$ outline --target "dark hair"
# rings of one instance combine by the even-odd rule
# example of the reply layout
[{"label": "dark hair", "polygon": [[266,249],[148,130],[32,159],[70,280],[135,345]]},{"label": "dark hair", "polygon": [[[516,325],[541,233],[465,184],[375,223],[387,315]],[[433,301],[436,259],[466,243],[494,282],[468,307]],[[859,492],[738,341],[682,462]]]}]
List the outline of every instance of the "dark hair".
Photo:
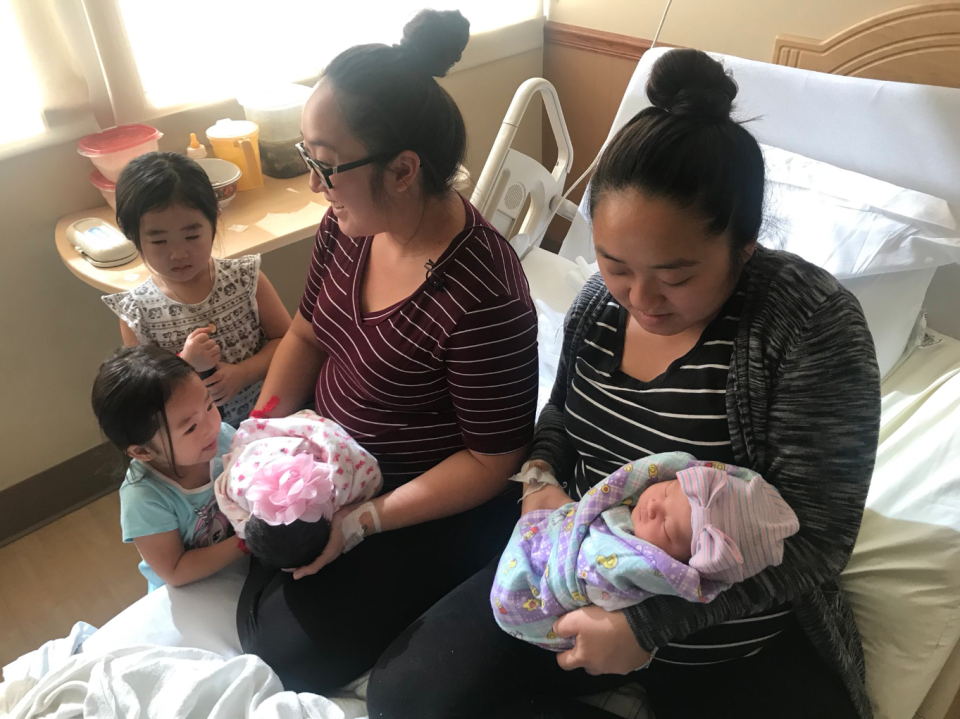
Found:
[{"label": "dark hair", "polygon": [[[369,44],[351,47],[332,59],[322,76],[333,85],[346,124],[371,155],[396,155],[405,150],[415,152],[420,158],[423,191],[429,197],[442,195],[450,189],[466,150],[466,132],[462,116],[455,102],[434,78],[444,76],[459,59],[469,39],[469,21],[458,11],[422,10],[405,27],[400,45]],[[381,176],[387,161],[377,163],[382,173],[375,176],[374,197],[378,197],[382,190]]]},{"label": "dark hair", "polygon": [[322,518],[315,522],[297,520],[289,524],[272,525],[252,515],[247,521],[245,527],[245,543],[253,555],[267,566],[279,569],[297,568],[311,563],[320,555],[326,546],[330,536],[331,524],[329,520]]},{"label": "dark hair", "polygon": [[176,469],[165,406],[178,386],[196,373],[189,364],[174,354],[154,345],[140,345],[135,347],[121,349],[101,365],[92,389],[92,406],[101,430],[110,442],[123,452],[133,445],[145,445],[163,428],[171,463]]},{"label": "dark hair", "polygon": [[666,53],[655,62],[646,85],[646,93],[653,106],[643,110],[618,132],[602,154],[592,181],[589,208],[591,219],[606,193],[632,188],[648,196],[667,199],[695,212],[705,220],[708,233],[718,236],[728,230],[734,255],[757,239],[762,224],[765,177],[763,156],[755,138],[729,115],[738,90],[737,84],[720,63],[697,49],[676,49]]},{"label": "dark hair", "polygon": [[216,235],[219,208],[216,196],[209,177],[200,165],[192,159],[175,152],[154,152],[142,155],[130,161],[121,173],[116,186],[116,214],[117,224],[125,236],[133,242],[137,249],[141,250],[140,225],[141,218],[148,212],[165,209],[176,202],[201,212],[211,225]]}]

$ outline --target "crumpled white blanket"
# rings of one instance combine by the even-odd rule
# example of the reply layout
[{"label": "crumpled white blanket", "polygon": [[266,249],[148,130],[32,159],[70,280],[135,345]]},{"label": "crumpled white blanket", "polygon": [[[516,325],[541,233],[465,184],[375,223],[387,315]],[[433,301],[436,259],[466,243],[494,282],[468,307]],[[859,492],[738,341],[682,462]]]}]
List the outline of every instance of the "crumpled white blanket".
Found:
[{"label": "crumpled white blanket", "polygon": [[329,699],[311,694],[284,691],[276,674],[259,658],[247,654],[228,659],[199,649],[138,646],[120,649],[98,656],[83,654],[73,656],[38,679],[26,678],[32,685],[12,707],[4,707],[5,696],[11,682],[0,685],[0,705],[11,719],[94,719],[333,719],[357,719],[366,715],[365,703],[359,699]]},{"label": "crumpled white blanket", "polygon": [[67,637],[48,641],[37,649],[21,656],[3,668],[2,684],[0,682],[0,716],[6,716],[26,693],[46,674],[67,662],[81,644],[96,631],[95,627],[85,622],[76,622]]}]

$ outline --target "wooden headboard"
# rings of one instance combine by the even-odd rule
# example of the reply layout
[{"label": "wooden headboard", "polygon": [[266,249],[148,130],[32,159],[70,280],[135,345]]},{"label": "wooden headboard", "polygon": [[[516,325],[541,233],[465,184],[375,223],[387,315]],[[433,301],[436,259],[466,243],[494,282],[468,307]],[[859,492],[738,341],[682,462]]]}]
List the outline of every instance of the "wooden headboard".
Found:
[{"label": "wooden headboard", "polygon": [[773,63],[832,74],[960,88],[960,2],[951,1],[913,5],[874,16],[824,41],[788,35],[777,36]]}]

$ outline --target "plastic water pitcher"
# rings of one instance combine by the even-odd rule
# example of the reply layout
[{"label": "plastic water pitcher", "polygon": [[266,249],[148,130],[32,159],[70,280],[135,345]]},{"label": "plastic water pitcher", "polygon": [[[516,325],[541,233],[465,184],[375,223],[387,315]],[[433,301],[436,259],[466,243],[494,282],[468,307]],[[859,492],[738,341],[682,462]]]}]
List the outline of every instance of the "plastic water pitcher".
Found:
[{"label": "plastic water pitcher", "polygon": [[250,89],[238,97],[238,101],[243,107],[246,119],[257,124],[259,128],[259,147],[263,173],[272,177],[287,178],[303,174],[308,171],[294,145],[302,139],[300,129],[302,109],[312,90],[304,85],[285,83],[277,83]]},{"label": "plastic water pitcher", "polygon": [[238,191],[253,189],[263,186],[263,178],[258,140],[259,128],[255,122],[222,119],[205,131],[216,157],[234,163],[242,172],[238,185]]}]

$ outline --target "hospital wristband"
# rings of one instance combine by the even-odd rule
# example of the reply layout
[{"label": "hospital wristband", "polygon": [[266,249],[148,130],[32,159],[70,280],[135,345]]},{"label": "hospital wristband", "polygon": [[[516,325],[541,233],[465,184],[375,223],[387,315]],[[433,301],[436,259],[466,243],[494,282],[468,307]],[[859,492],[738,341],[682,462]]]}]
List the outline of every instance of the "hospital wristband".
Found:
[{"label": "hospital wristband", "polygon": [[512,481],[516,481],[525,485],[520,502],[528,496],[541,490],[548,485],[559,486],[559,482],[554,476],[550,467],[546,463],[539,460],[531,460],[524,464],[518,474],[510,478]]},{"label": "hospital wristband", "polygon": [[654,650],[649,653],[649,657],[645,663],[633,671],[640,671],[646,669],[650,666],[654,659],[656,655],[659,648],[654,648]]},{"label": "hospital wristband", "polygon": [[[372,502],[366,502],[345,517],[341,525],[341,529],[344,539],[343,554],[354,548],[369,534],[373,534],[382,532],[380,520],[375,507]],[[370,513],[374,525],[373,529],[362,524],[360,520],[364,513]]]}]

